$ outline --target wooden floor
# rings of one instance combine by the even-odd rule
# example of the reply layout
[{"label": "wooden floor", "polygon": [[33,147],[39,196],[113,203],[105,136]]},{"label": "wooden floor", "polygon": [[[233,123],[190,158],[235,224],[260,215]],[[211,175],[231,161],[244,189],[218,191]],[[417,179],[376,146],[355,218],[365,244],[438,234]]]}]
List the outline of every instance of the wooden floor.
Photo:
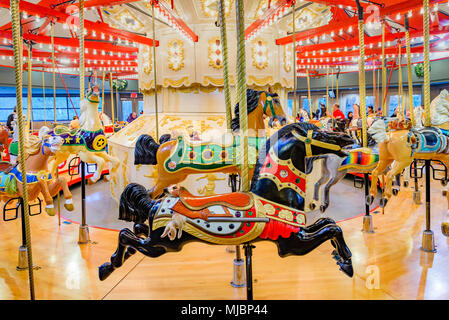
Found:
[{"label": "wooden floor", "polygon": [[[449,299],[449,274],[447,270],[449,263],[449,245],[446,238],[441,234],[440,223],[447,209],[439,184],[434,183],[432,195],[432,224],[438,253],[425,253],[419,249],[425,222],[425,205],[414,205],[411,200],[411,190],[404,190],[388,204],[384,214],[374,215],[375,234],[365,234],[360,231],[362,223],[361,217],[341,222],[346,240],[352,252],[355,274],[352,280],[342,273],[331,257],[332,247],[328,242],[306,256],[279,258],[275,245],[268,242],[258,243],[254,253],[254,299]],[[58,227],[57,218],[43,215],[31,218],[34,264],[41,268],[35,274],[36,299],[245,299],[245,288],[236,289],[230,286],[233,254],[226,252],[225,247],[195,243],[187,245],[182,252],[168,254],[156,259],[147,258],[137,254],[128,260],[122,268],[117,270],[104,282],[98,280],[97,267],[107,261],[116,248],[117,232],[90,227],[90,237],[95,242],[87,245],[77,245],[79,225],[63,223]],[[27,271],[16,271],[18,248],[20,241],[20,221],[0,223],[0,251],[2,255],[0,262],[0,299],[29,299]],[[370,270],[379,270],[379,289],[369,289],[366,285]]]}]

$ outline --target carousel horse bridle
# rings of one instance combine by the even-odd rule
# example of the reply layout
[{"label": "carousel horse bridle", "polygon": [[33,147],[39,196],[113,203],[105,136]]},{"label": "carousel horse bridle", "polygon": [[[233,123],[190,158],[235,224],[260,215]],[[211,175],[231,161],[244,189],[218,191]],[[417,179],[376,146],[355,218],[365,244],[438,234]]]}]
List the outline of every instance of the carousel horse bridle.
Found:
[{"label": "carousel horse bridle", "polygon": [[337,145],[320,141],[312,138],[314,131],[312,130],[308,130],[307,134],[307,138],[300,135],[296,132],[292,130],[292,134],[298,139],[304,143],[306,148],[306,156],[308,157],[313,155],[312,152],[312,145],[323,148],[335,151],[340,151],[341,147]]}]

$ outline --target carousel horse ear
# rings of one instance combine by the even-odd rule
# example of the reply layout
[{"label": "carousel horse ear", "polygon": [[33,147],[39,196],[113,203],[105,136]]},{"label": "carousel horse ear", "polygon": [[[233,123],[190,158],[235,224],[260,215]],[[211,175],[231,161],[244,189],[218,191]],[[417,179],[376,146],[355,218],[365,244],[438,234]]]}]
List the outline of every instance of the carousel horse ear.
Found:
[{"label": "carousel horse ear", "polygon": [[44,126],[40,128],[38,136],[40,140],[42,140],[47,136],[50,131],[50,129],[48,127]]}]

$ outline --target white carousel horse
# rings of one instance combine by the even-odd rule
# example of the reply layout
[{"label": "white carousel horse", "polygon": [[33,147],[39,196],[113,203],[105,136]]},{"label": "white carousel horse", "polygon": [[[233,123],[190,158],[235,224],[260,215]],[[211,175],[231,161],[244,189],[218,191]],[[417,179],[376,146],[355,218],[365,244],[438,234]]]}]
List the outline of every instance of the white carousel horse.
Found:
[{"label": "white carousel horse", "polygon": [[80,102],[80,128],[75,130],[71,130],[67,127],[63,126],[56,126],[50,134],[62,137],[64,141],[61,151],[56,155],[54,160],[50,167],[51,173],[55,174],[57,165],[67,160],[70,154],[78,154],[82,162],[89,163],[96,163],[96,171],[90,179],[92,183],[96,182],[101,176],[104,166],[107,162],[112,164],[111,173],[115,173],[119,166],[120,162],[118,158],[109,155],[106,151],[107,143],[107,139],[105,135],[103,126],[100,120],[98,112],[99,94],[99,88],[95,83],[87,93],[85,99]]}]

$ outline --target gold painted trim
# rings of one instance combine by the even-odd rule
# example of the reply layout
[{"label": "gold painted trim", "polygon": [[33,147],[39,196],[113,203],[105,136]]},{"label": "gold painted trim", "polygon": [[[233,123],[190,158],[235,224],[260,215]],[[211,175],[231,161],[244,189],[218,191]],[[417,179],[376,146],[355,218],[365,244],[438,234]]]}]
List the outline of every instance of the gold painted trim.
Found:
[{"label": "gold painted trim", "polygon": [[284,189],[289,188],[294,190],[303,197],[307,196],[306,195],[304,191],[303,191],[297,186],[293,183],[289,182],[282,182],[274,175],[270,173],[262,173],[259,175],[259,179],[263,178],[266,179],[270,180],[276,184],[277,188],[279,191]]},{"label": "gold painted trim", "polygon": [[271,148],[269,152],[271,157],[275,163],[276,163],[279,165],[286,166],[295,174],[301,178],[306,179],[307,175],[295,167],[294,166],[291,161],[292,160],[285,160],[279,159],[272,148]]},{"label": "gold painted trim", "polygon": [[[168,47],[168,60],[169,64],[168,65],[169,69],[174,70],[172,71],[177,71],[181,70],[184,66],[184,44],[181,40],[175,39],[174,39],[169,42]],[[173,55],[174,53],[178,53],[180,60],[179,64],[175,67],[175,62],[173,62],[174,57]],[[171,51],[174,46],[176,42],[178,46],[178,48],[177,52],[173,52]]]},{"label": "gold painted trim", "polygon": [[171,86],[175,87],[179,87],[183,85],[187,85],[189,84],[189,80],[188,76],[186,76],[182,78],[177,80],[171,79],[168,78],[164,79],[163,86],[166,87]]},{"label": "gold painted trim", "polygon": [[[262,70],[268,66],[268,49],[267,42],[261,38],[257,38],[252,41],[253,46],[252,49],[252,65],[256,67],[257,69]],[[259,54],[257,53],[262,52],[262,55],[265,59],[266,60],[262,63],[257,62],[256,58]],[[261,46],[258,45],[259,42],[261,42]],[[260,47],[265,49],[261,51]]]},{"label": "gold painted trim", "polygon": [[250,75],[248,78],[248,84],[251,85],[265,86],[266,85],[272,85],[274,81],[272,76],[268,76],[264,78],[257,78],[254,76]]},{"label": "gold painted trim", "polygon": [[[210,66],[215,69],[219,69],[218,70],[223,68],[223,51],[222,47],[221,38],[217,36],[210,39],[209,38],[208,44],[209,42],[208,48],[208,52],[209,66]],[[220,61],[220,63],[218,66],[215,59],[213,59],[213,55],[216,54],[216,53],[213,47],[216,43],[218,39],[219,43],[219,47],[220,53],[219,57]]]}]

